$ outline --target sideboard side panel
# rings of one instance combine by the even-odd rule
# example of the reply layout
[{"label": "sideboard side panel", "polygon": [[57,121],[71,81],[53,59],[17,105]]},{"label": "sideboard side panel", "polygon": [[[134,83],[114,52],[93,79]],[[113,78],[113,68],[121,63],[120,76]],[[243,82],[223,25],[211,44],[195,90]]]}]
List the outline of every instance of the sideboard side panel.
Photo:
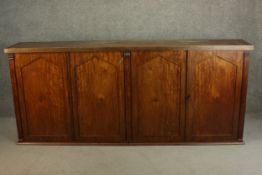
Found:
[{"label": "sideboard side panel", "polygon": [[245,119],[246,105],[247,92],[248,84],[248,77],[249,63],[250,57],[249,59],[249,54],[248,52],[244,52],[243,57],[243,76],[242,81],[241,94],[240,111],[239,125],[238,138],[239,141],[243,141],[244,123]]},{"label": "sideboard side panel", "polygon": [[17,81],[15,65],[15,54],[10,54],[9,56],[8,54],[9,60],[9,66],[11,79],[12,87],[13,98],[14,106],[15,110],[16,120],[18,135],[18,142],[23,142],[23,131],[21,117],[20,111],[19,96],[18,92]]}]

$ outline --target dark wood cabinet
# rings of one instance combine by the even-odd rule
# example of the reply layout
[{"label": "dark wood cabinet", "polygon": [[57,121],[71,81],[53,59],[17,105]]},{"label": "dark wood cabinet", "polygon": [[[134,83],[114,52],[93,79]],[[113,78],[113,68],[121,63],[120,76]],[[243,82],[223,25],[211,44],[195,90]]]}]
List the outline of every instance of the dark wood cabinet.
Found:
[{"label": "dark wood cabinet", "polygon": [[253,50],[253,46],[242,40],[202,40],[180,41],[147,41],[83,42],[19,43],[4,50],[9,56],[9,63],[12,81],[15,109],[18,129],[19,143],[94,144],[185,144],[210,143],[243,143],[243,134],[248,72],[248,51]]}]

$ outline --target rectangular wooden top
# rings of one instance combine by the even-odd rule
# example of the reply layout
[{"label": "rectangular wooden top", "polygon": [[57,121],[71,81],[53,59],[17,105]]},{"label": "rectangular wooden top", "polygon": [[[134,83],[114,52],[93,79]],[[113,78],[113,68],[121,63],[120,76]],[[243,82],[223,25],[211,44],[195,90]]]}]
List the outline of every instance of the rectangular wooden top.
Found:
[{"label": "rectangular wooden top", "polygon": [[166,49],[173,50],[253,50],[254,46],[246,41],[239,39],[227,39],[225,40],[162,40],[148,41],[142,40],[144,41],[110,41],[69,41],[47,42],[22,42],[11,46],[4,49],[4,52],[8,54],[13,53],[20,53],[43,52],[68,52],[83,51],[106,50],[121,50],[125,51],[132,50],[168,50]]}]

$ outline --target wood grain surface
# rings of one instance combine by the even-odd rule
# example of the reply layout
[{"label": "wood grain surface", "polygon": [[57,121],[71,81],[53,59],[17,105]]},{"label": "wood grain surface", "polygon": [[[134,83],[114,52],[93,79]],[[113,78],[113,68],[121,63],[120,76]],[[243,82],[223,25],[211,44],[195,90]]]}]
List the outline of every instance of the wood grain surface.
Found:
[{"label": "wood grain surface", "polygon": [[241,89],[242,77],[243,52],[217,51],[190,51],[189,54],[188,63],[187,96],[190,96],[187,105],[187,140],[194,141],[226,141],[237,139]]},{"label": "wood grain surface", "polygon": [[71,53],[71,64],[70,68],[71,72],[73,96],[73,104],[75,124],[76,134],[76,140],[90,142],[121,142],[125,140],[125,131],[124,94],[124,66],[123,57],[121,52],[85,52],[81,53]]},{"label": "wood grain surface", "polygon": [[228,40],[156,40],[148,41],[144,40],[138,41],[131,41],[133,40],[127,41],[71,41],[49,42],[24,42],[13,45],[4,49],[4,53],[25,53],[30,52],[28,53],[37,52],[68,52],[91,51],[98,50],[96,51],[107,50],[120,50],[124,51],[129,50],[253,50],[254,46],[243,40],[239,39],[230,39],[232,40],[226,39]]},{"label": "wood grain surface", "polygon": [[183,51],[168,51],[158,52],[150,51],[146,52],[142,51],[143,52],[132,52],[132,57],[131,61],[132,69],[132,102],[133,138],[134,142],[164,142],[181,141],[184,137],[185,101],[185,86],[186,74],[185,70],[186,66],[186,53]]},{"label": "wood grain surface", "polygon": [[39,141],[43,140],[48,141],[67,141],[71,139],[72,133],[71,129],[70,110],[68,89],[67,82],[67,76],[66,55],[63,53],[40,53],[36,54],[16,54],[15,61],[15,65],[16,71],[20,105],[23,128],[24,138],[27,141]]}]

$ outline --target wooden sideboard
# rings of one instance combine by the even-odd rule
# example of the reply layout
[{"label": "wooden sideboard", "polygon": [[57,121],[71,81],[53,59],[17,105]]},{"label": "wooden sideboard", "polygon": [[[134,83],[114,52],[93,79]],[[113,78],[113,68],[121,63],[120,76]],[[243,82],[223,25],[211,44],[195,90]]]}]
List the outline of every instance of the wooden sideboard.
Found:
[{"label": "wooden sideboard", "polygon": [[79,42],[35,42],[19,43],[3,50],[9,57],[9,63],[11,74],[14,101],[18,131],[19,143],[56,144],[201,144],[216,143],[239,144],[243,143],[243,135],[249,60],[248,51],[254,50],[254,46],[242,40],[178,40],[174,41],[101,41]]}]

